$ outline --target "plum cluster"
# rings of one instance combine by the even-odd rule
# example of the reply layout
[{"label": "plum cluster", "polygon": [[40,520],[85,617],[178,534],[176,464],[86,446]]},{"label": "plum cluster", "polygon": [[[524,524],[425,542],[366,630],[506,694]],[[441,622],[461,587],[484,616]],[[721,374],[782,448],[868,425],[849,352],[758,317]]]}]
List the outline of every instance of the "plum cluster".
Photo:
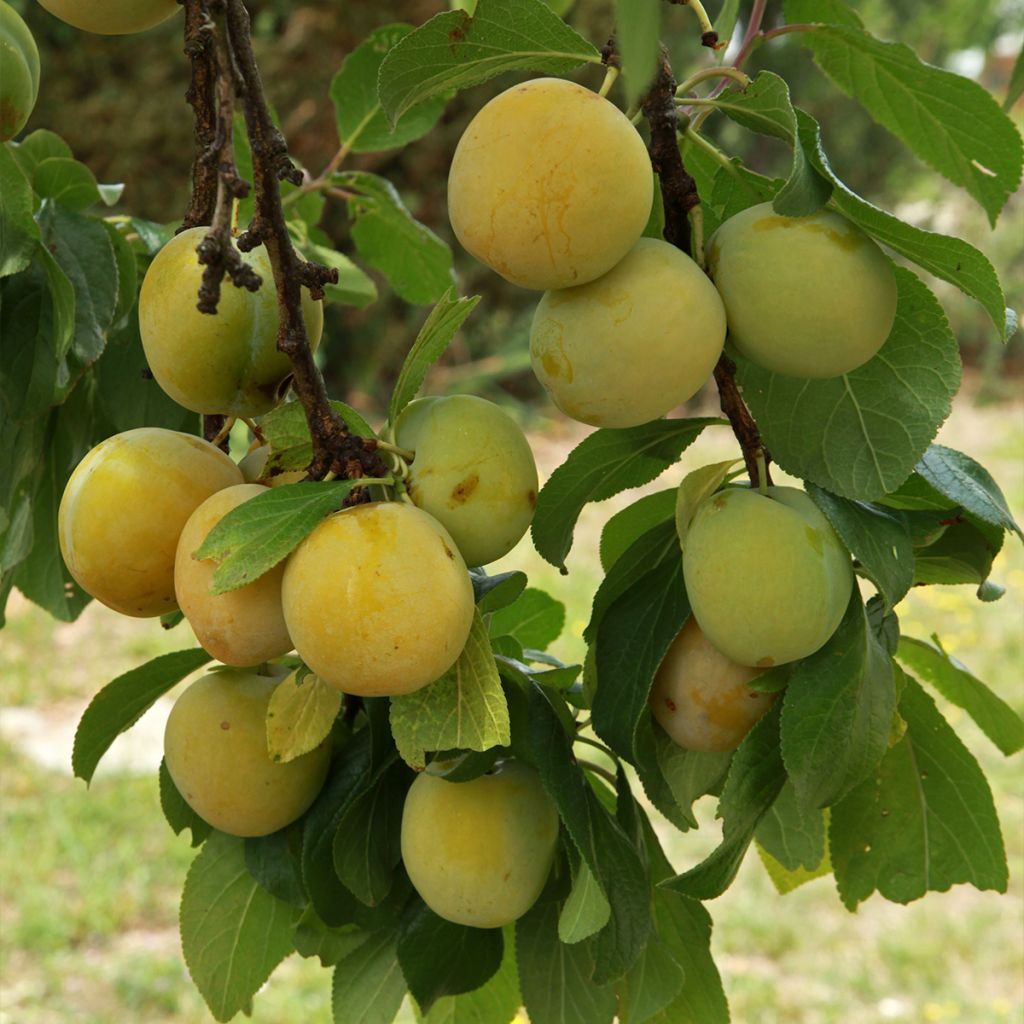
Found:
[{"label": "plum cluster", "polygon": [[[656,420],[694,396],[713,372],[725,346],[774,373],[809,378],[847,374],[872,358],[885,342],[895,321],[897,293],[892,265],[872,239],[838,214],[827,210],[805,217],[782,217],[764,203],[727,219],[708,242],[708,273],[674,245],[644,235],[652,213],[653,171],[643,141],[628,119],[602,96],[569,82],[545,77],[506,90],[477,112],[457,146],[448,181],[449,212],[455,233],[466,249],[513,284],[544,291],[533,318],[530,349],[534,372],[558,408],[578,422],[621,429]],[[697,751],[734,750],[774,697],[747,685],[767,669],[807,657],[827,643],[843,616],[854,584],[850,558],[824,516],[804,492],[790,487],[748,488],[729,486],[699,505],[684,544],[683,572],[692,614],[660,665],[649,700],[655,717],[677,744]]]}]

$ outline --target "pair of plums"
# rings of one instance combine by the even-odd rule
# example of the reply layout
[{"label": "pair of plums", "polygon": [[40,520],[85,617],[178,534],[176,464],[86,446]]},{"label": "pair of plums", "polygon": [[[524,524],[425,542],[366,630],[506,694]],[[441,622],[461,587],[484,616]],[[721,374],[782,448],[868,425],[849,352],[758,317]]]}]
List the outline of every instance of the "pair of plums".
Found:
[{"label": "pair of plums", "polygon": [[887,339],[895,318],[897,290],[892,266],[876,244],[841,215],[827,210],[805,217],[782,217],[764,203],[732,216],[708,242],[709,280],[694,261],[666,241],[644,236],[652,206],[653,172],[643,140],[628,119],[611,103],[590,90],[561,79],[542,78],[514,86],[487,103],[469,124],[455,151],[448,181],[448,209],[453,228],[464,248],[515,285],[545,291],[535,313],[531,333],[531,359],[536,375],[556,405],[569,417],[600,427],[630,427],[656,419],[694,396],[710,375],[728,337],[735,350],[763,368],[793,377],[821,378],[846,374],[871,359]]}]

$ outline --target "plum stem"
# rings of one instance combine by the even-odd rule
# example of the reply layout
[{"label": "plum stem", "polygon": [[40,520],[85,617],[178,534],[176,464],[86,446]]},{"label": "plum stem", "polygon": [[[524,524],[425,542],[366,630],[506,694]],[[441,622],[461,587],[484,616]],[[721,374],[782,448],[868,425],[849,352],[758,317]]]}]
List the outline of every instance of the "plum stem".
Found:
[{"label": "plum stem", "polygon": [[[259,278],[238,255],[265,244],[272,268],[280,315],[277,348],[289,357],[293,373],[292,386],[304,410],[312,439],[313,454],[307,475],[312,479],[324,479],[328,474],[341,478],[387,475],[387,468],[370,443],[354,436],[331,407],[323,377],[314,360],[303,317],[302,288],[307,288],[314,299],[322,299],[325,284],[338,282],[337,270],[301,259],[292,245],[283,211],[279,182],[284,179],[301,186],[302,174],[289,159],[286,144],[271,118],[252,44],[249,13],[243,0],[185,0],[185,50],[192,63],[192,84],[187,95],[194,112],[197,151],[193,164],[193,193],[183,226],[212,225],[199,248],[200,260],[206,264],[199,302],[204,312],[215,313],[223,274],[227,273],[235,286],[259,287]],[[236,102],[242,108],[252,153],[256,212],[235,246],[231,242],[231,202],[249,193],[249,184],[241,180],[234,165],[232,113]]]}]

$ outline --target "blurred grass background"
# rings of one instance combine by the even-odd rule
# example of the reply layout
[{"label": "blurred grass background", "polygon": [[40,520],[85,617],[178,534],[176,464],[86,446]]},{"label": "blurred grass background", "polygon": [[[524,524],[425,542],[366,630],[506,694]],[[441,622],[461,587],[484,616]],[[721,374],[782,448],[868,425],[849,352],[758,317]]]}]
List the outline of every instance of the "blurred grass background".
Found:
[{"label": "blurred grass background", "polygon": [[[94,604],[73,625],[57,625],[15,594],[0,642],[4,682],[0,706],[0,1024],[200,1023],[210,1019],[184,972],[177,937],[177,900],[192,851],[163,824],[154,774],[165,702],[118,742],[89,792],[69,775],[70,743],[80,711],[104,682],[151,656],[190,645],[185,626],[166,634],[153,623],[126,620]],[[1012,863],[1009,897],[959,887],[902,909],[874,897],[854,916],[843,911],[827,878],[780,899],[752,854],[730,892],[709,906],[715,920],[714,946],[737,1024],[872,1024],[884,1021],[1019,1022],[1024,1014],[1024,797],[1019,762],[1005,762],[957,708],[945,710],[991,779]],[[30,0],[14,0],[40,42],[44,86],[29,129],[46,126],[63,135],[103,181],[126,181],[125,209],[158,221],[175,221],[185,206],[192,129],[182,100],[188,74],[175,21],[143,36],[117,38],[87,37],[54,20]],[[1019,194],[991,233],[980,210],[940,181],[820,77],[799,46],[788,42],[764,48],[757,58],[786,76],[796,101],[825,122],[828,151],[841,177],[872,201],[924,226],[963,236],[989,253],[1017,310],[1024,306],[1024,252]],[[429,0],[377,0],[373,4],[269,0],[253,5],[263,75],[295,155],[316,173],[338,145],[326,88],[344,56],[370,29],[393,20],[418,23],[447,5]],[[583,436],[581,428],[551,418],[523,359],[534,296],[511,288],[455,251],[462,292],[483,294],[486,301],[427,385],[432,390],[476,391],[512,405],[526,420],[544,474]],[[979,309],[952,290],[938,288],[964,350],[968,383],[940,439],[982,460],[1001,483],[1018,518],[1024,515],[1024,407],[1019,398],[1024,346],[1020,333],[1004,350]],[[1011,539],[993,576],[1010,589],[997,605],[981,605],[969,587],[920,589],[900,607],[904,631],[923,638],[937,630],[948,649],[1024,712],[1024,549]],[[976,76],[1000,96],[1024,28],[1022,0],[864,0],[856,6],[870,29],[911,44],[925,59]],[[382,283],[382,301],[364,311],[332,309],[325,343],[333,393],[372,413],[381,408],[402,357],[426,311],[400,304]],[[455,98],[437,131],[402,152],[360,157],[351,164],[392,177],[415,214],[448,239],[443,186],[451,148],[472,112],[503,85],[501,80]],[[600,527],[629,495],[585,511],[565,579],[522,544],[501,565],[520,567],[569,605],[563,655],[575,658],[599,572],[596,555]],[[330,976],[293,956],[256,1000],[256,1024],[329,1020]],[[770,140],[746,138],[727,123],[709,122],[718,143],[770,174],[786,157]],[[713,800],[705,799],[700,832],[665,837],[672,860],[680,870],[699,859],[718,842]],[[719,430],[701,438],[659,486],[674,484],[689,469],[733,454],[728,433]],[[578,0],[569,19],[600,44],[611,23],[609,3]],[[689,12],[671,11],[671,44],[681,67],[700,58]],[[323,222],[340,249],[350,251],[344,211],[334,206]],[[715,399],[706,390],[687,412],[712,413]]]}]

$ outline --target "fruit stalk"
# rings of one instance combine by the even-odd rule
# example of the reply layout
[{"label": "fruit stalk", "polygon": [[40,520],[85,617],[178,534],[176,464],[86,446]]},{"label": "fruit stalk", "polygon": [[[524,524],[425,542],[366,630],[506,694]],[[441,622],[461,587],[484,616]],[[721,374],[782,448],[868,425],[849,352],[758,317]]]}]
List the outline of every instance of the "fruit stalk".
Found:
[{"label": "fruit stalk", "polygon": [[[692,251],[689,213],[701,203],[695,181],[685,168],[677,138],[678,114],[675,104],[676,82],[664,49],[659,61],[658,76],[643,102],[642,110],[649,123],[651,135],[649,149],[653,166],[658,176],[663,200],[665,226],[663,232],[664,238],[688,254]],[[771,483],[767,468],[770,457],[762,442],[757,424],[743,401],[735,376],[736,366],[724,353],[713,370],[721,407],[728,419],[742,451],[745,466],[753,487],[759,486],[760,480],[758,457],[762,458],[765,470],[766,483]]]}]

